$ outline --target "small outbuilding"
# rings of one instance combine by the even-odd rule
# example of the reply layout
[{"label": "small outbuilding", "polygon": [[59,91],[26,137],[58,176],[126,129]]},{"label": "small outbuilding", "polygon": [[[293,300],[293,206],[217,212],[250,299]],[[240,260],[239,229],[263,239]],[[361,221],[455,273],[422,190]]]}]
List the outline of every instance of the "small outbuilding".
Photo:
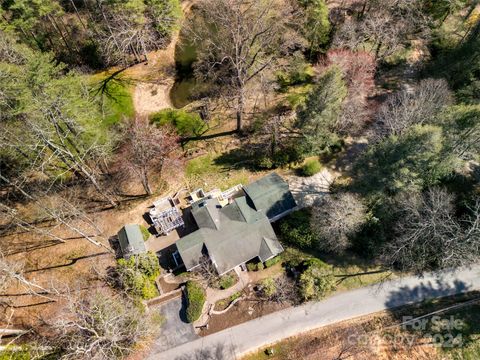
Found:
[{"label": "small outbuilding", "polygon": [[141,230],[139,224],[127,224],[117,234],[120,247],[124,258],[128,258],[134,255],[142,254],[147,252]]}]

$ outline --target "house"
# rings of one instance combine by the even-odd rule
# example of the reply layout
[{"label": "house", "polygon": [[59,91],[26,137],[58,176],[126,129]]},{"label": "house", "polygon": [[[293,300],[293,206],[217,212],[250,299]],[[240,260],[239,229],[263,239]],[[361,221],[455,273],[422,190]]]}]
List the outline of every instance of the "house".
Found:
[{"label": "house", "polygon": [[188,271],[192,270],[199,266],[202,258],[207,256],[220,275],[228,272],[236,267],[256,258],[260,261],[264,262],[284,251],[270,223],[287,214],[295,208],[296,204],[288,188],[288,184],[279,176],[273,173],[243,188],[244,195],[229,199],[229,203],[223,207],[218,198],[204,198],[192,204],[191,213],[198,227],[197,230],[183,237],[176,242],[177,252],[174,256],[176,260],[180,258]]},{"label": "house", "polygon": [[138,224],[127,224],[117,233],[120,248],[124,258],[128,258],[133,255],[143,254],[147,252],[144,241],[142,233]]}]

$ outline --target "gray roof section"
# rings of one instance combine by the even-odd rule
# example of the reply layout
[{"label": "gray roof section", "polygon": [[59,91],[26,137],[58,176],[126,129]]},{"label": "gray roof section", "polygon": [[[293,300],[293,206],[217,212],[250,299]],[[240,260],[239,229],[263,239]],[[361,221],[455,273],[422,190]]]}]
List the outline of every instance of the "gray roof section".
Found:
[{"label": "gray roof section", "polygon": [[277,239],[269,220],[264,214],[249,207],[245,197],[234,199],[234,202],[220,209],[215,207],[217,215],[211,217],[219,219],[219,226],[214,228],[210,226],[203,227],[199,224],[200,229],[177,241],[177,248],[188,270],[196,266],[201,258],[204,244],[220,275],[227,272],[235,267],[256,257],[260,257],[263,261],[284,251]]},{"label": "gray roof section", "polygon": [[205,240],[208,235],[208,228],[202,228],[185,236],[181,238],[176,242],[176,246],[187,270],[190,270],[199,264],[199,260],[202,259]]},{"label": "gray roof section", "polygon": [[262,242],[261,244],[259,256],[260,260],[263,262],[275,256],[280,253],[284,250],[283,248],[276,238],[275,239],[271,239],[266,237],[264,237]]},{"label": "gray roof section", "polygon": [[142,233],[138,224],[126,224],[118,233],[118,238],[121,250],[124,257],[146,253],[146,249]]},{"label": "gray roof section", "polygon": [[208,199],[197,202],[192,205],[192,214],[199,228],[209,228],[218,230],[220,225],[219,214],[219,210],[221,206],[217,198],[212,199]]},{"label": "gray roof section", "polygon": [[277,217],[281,214],[291,210],[296,207],[296,203],[289,189],[288,183],[277,174],[274,172],[244,187],[244,191],[247,194],[250,205],[258,211],[261,211],[265,213],[270,220]]}]

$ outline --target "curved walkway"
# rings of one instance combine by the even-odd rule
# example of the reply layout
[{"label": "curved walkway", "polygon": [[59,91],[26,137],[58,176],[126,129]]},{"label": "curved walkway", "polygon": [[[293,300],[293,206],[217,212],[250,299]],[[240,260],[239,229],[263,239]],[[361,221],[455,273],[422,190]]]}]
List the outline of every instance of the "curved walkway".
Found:
[{"label": "curved walkway", "polygon": [[234,294],[243,290],[247,286],[250,281],[249,275],[247,271],[242,271],[237,267],[235,271],[239,279],[236,284],[229,288],[224,290],[220,290],[211,288],[207,288],[206,295],[206,301],[203,308],[203,312],[201,317],[194,323],[194,327],[198,329],[200,327],[204,326],[208,323],[210,315],[210,311],[214,308],[216,302],[225,299],[230,298]]},{"label": "curved walkway", "polygon": [[384,310],[433,298],[447,296],[474,290],[480,290],[480,265],[475,265],[470,268],[464,268],[449,272],[441,272],[426,274],[422,277],[414,276],[385,282],[380,285],[376,285],[338,294],[323,301],[308,303],[304,305],[290,308],[259,318],[193,341],[163,352],[152,352],[146,359],[151,360],[174,360],[215,359],[228,360],[239,359],[245,354],[267,345],[295,335],[338,322]]}]

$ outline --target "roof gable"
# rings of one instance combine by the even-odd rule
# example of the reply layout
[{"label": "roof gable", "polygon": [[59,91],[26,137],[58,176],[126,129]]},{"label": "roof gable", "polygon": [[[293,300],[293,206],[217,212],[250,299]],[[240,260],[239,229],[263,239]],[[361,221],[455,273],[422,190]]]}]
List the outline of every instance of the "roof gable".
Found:
[{"label": "roof gable", "polygon": [[244,190],[248,197],[248,202],[258,211],[263,211],[269,219],[275,219],[281,214],[291,210],[296,207],[296,203],[289,189],[288,183],[277,174],[274,172],[244,187]]}]

